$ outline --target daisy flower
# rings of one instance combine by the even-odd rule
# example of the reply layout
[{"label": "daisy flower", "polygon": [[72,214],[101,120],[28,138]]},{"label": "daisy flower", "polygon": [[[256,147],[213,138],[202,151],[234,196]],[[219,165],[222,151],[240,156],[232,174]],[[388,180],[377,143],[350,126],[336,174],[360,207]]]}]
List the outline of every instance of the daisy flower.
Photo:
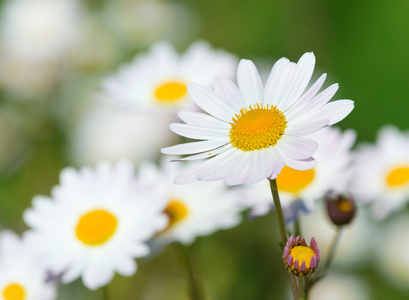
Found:
[{"label": "daisy flower", "polygon": [[[314,209],[315,203],[318,199],[322,198],[329,190],[336,192],[342,192],[346,191],[350,178],[350,172],[349,168],[352,158],[351,148],[355,141],[356,135],[353,130],[347,130],[343,132],[338,128],[328,127],[306,136],[320,145],[313,156],[317,163],[312,169],[306,170],[298,170],[285,166],[277,178],[277,184],[280,195],[280,199],[287,222],[297,217],[297,210],[310,211]],[[263,181],[255,185],[247,186],[248,190],[243,196],[243,204],[252,207],[252,215],[265,215],[273,206],[273,201],[270,188],[268,181]],[[258,196],[254,196],[256,192]]]},{"label": "daisy flower", "polygon": [[213,50],[207,42],[197,42],[191,45],[183,55],[178,54],[172,46],[172,45],[166,42],[158,42],[152,46],[149,52],[137,56],[133,62],[122,67],[119,72],[105,79],[102,84],[102,98],[112,101],[117,102],[135,109],[143,110],[155,108],[173,111],[182,107],[192,106],[192,102],[187,91],[187,84],[191,82],[200,82],[210,85],[214,77],[218,74],[222,74],[229,77],[233,76],[236,63],[236,57],[222,50]]},{"label": "daisy flower", "polygon": [[141,180],[148,182],[157,182],[166,190],[167,200],[163,205],[163,211],[169,217],[169,222],[166,228],[154,237],[158,241],[168,243],[168,242],[177,241],[186,244],[192,243],[196,237],[201,236],[209,235],[220,229],[226,229],[231,228],[239,224],[241,220],[240,214],[242,207],[237,204],[237,194],[229,189],[221,182],[217,184],[206,182],[197,182],[186,186],[174,185],[173,180],[174,176],[184,168],[180,165],[176,165],[162,159],[161,168],[157,167],[151,163],[146,163],[141,166],[139,173]]},{"label": "daisy flower", "polygon": [[26,245],[14,232],[8,231],[1,231],[0,236],[0,299],[7,300],[49,300],[56,299],[56,289],[54,285],[46,282],[46,271],[39,263],[38,258]]},{"label": "daisy flower", "polygon": [[357,151],[354,164],[355,174],[351,189],[357,200],[366,203],[371,203],[374,214],[379,218],[383,218],[387,216],[392,212],[400,209],[409,201],[409,132],[400,132],[396,127],[390,126],[386,126],[380,129],[375,145],[367,144],[362,145]]},{"label": "daisy flower", "polygon": [[91,289],[95,289],[106,284],[112,280],[115,271],[124,276],[129,276],[135,273],[136,265],[134,258],[145,256],[149,253],[149,248],[145,243],[157,230],[162,230],[167,223],[166,216],[161,213],[162,207],[158,205],[159,201],[153,201],[157,197],[161,198],[160,190],[153,187],[140,186],[134,175],[133,167],[129,162],[123,161],[113,166],[107,163],[99,163],[95,169],[84,167],[78,171],[69,167],[62,171],[60,177],[60,184],[52,190],[52,197],[38,196],[33,199],[33,208],[28,209],[24,214],[24,220],[33,229],[26,234],[27,240],[33,250],[41,254],[46,267],[54,274],[62,274],[61,279],[63,283],[69,283],[81,276],[85,286]]},{"label": "daisy flower", "polygon": [[175,183],[186,183],[198,180],[224,180],[227,185],[235,185],[247,182],[255,183],[267,178],[275,179],[285,165],[296,170],[307,170],[314,167],[316,161],[311,157],[319,145],[305,136],[326,126],[334,124],[347,116],[353,108],[353,101],[343,100],[327,103],[338,89],[337,83],[318,93],[326,77],[324,73],[309,89],[305,91],[313,72],[315,61],[314,53],[305,53],[296,64],[285,58],[280,59],[273,67],[264,88],[256,67],[250,60],[241,60],[237,72],[238,87],[227,78],[221,77],[215,78],[214,89],[198,84],[192,84],[188,86],[189,93],[198,106],[208,113],[181,111],[178,116],[187,124],[171,124],[170,129],[183,137],[202,140],[162,149],[163,153],[175,155],[197,154],[185,159],[195,159],[210,158],[175,177]]}]

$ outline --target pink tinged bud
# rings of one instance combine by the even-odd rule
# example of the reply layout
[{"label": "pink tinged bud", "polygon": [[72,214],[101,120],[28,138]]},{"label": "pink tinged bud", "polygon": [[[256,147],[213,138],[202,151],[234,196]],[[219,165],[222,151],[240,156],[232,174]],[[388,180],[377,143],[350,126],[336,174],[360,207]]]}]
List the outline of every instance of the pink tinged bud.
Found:
[{"label": "pink tinged bud", "polygon": [[300,272],[301,270],[301,272],[305,272],[306,266],[306,264],[304,260],[301,264]]},{"label": "pink tinged bud", "polygon": [[288,242],[290,245],[291,246],[292,246],[294,245],[294,241],[295,239],[293,235],[291,235],[291,236],[288,241]]},{"label": "pink tinged bud", "polygon": [[284,250],[283,255],[284,259],[288,259],[287,258],[289,254],[289,252],[290,252],[288,247],[287,246]]},{"label": "pink tinged bud", "polygon": [[315,261],[314,256],[312,256],[310,261],[309,268],[315,268]]},{"label": "pink tinged bud", "polygon": [[301,238],[301,245],[306,246],[307,246],[306,242],[304,238]]},{"label": "pink tinged bud", "polygon": [[290,266],[291,266],[293,259],[293,258],[290,254],[287,259],[287,265]]},{"label": "pink tinged bud", "polygon": [[300,237],[301,236],[297,236],[295,240],[295,245],[299,245],[298,244]]},{"label": "pink tinged bud", "polygon": [[294,269],[297,270],[298,270],[298,263],[299,265],[298,260],[295,260],[294,265]]}]

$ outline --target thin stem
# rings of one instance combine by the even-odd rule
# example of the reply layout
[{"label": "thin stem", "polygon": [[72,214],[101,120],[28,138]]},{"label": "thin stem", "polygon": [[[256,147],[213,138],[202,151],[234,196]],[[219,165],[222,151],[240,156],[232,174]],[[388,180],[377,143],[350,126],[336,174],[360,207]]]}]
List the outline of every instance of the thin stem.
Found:
[{"label": "thin stem", "polygon": [[301,300],[305,300],[306,298],[305,299],[304,283],[304,278],[303,276],[299,276],[298,278],[298,282],[299,292],[300,293],[299,298]]},{"label": "thin stem", "polygon": [[[270,186],[271,190],[278,222],[281,241],[281,250],[283,250],[284,246],[287,241],[287,234],[285,222],[284,218],[279,197],[277,184],[275,179],[273,180],[269,180],[270,182]],[[289,273],[290,280],[293,294],[294,300],[298,300],[299,298],[299,293],[295,276]]]},{"label": "thin stem", "polygon": [[191,300],[202,300],[204,299],[203,292],[200,281],[197,271],[194,266],[190,251],[189,250],[186,246],[180,243],[176,243],[177,248],[178,248],[181,259],[183,260],[188,274],[189,280],[189,291]]}]

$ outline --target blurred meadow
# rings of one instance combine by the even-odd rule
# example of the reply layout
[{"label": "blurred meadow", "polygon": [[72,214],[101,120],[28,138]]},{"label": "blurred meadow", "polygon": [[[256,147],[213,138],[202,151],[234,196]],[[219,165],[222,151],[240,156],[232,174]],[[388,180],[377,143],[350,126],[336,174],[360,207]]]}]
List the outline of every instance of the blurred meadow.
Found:
[{"label": "blurred meadow", "polygon": [[[16,25],[12,11],[13,0],[0,2],[0,230],[10,229],[21,235],[28,228],[22,217],[35,195],[50,195],[51,189],[60,182],[59,175],[62,169],[69,166],[79,168],[85,165],[95,166],[98,160],[110,160],[101,149],[101,140],[116,145],[115,136],[132,135],[133,128],[149,136],[157,133],[149,128],[149,122],[135,122],[130,118],[122,127],[113,120],[98,119],[98,126],[113,124],[106,132],[97,132],[88,124],[81,127],[90,109],[105,101],[93,96],[100,93],[104,79],[115,74],[139,54],[146,53],[157,41],[169,41],[180,54],[198,40],[208,42],[213,47],[253,61],[265,79],[273,63],[283,56],[296,62],[303,53],[312,51],[317,56],[313,80],[323,73],[329,74],[324,87],[337,82],[341,86],[333,99],[354,99],[356,109],[336,127],[355,130],[357,134],[355,145],[363,142],[374,143],[380,128],[389,123],[402,130],[408,129],[409,93],[407,82],[409,75],[409,1],[371,1],[331,0],[289,1],[267,0],[254,1],[212,0],[175,1],[157,0],[87,0],[75,2],[75,8],[63,14],[66,20],[56,15],[56,25],[41,39],[23,42],[24,29],[29,36],[34,24]],[[205,236],[199,237],[188,247],[195,261],[207,299],[260,299],[291,299],[289,283],[281,258],[276,221],[273,214],[251,219],[245,211],[240,225]],[[357,217],[350,226],[360,232],[346,232],[340,237],[339,248],[327,278],[318,283],[308,299],[406,299],[409,287],[409,261],[404,242],[398,254],[402,260],[400,267],[387,263],[389,252],[380,255],[384,243],[398,243],[390,235],[398,230],[400,238],[408,240],[408,228],[403,225],[394,227],[397,220],[409,220],[409,210],[407,206],[381,220],[374,219],[365,207],[359,207]],[[186,270],[175,243],[155,250],[153,255],[138,259],[138,271],[128,278],[117,274],[107,288],[111,299],[172,300],[189,299]],[[79,299],[103,299],[103,289],[90,290],[78,279],[70,284],[57,284],[58,300]],[[332,240],[332,234],[320,234],[325,240],[321,243],[313,229],[319,229],[322,222],[331,227],[321,204],[313,214],[301,214],[300,222],[307,237],[315,236],[321,249]],[[139,142],[133,136],[128,144],[124,143],[124,157],[133,152],[141,153],[145,143],[143,135],[139,134]],[[25,12],[18,22],[33,22],[30,16],[44,12],[42,7]],[[159,144],[157,153],[148,153],[149,158],[160,161],[159,148],[175,144],[172,139],[168,144]],[[44,43],[44,51],[37,55],[31,43]],[[45,40],[54,33],[64,41]],[[327,294],[328,290],[339,291],[338,296]],[[122,110],[120,106],[113,106],[112,111]],[[135,159],[135,168],[142,161]]]}]

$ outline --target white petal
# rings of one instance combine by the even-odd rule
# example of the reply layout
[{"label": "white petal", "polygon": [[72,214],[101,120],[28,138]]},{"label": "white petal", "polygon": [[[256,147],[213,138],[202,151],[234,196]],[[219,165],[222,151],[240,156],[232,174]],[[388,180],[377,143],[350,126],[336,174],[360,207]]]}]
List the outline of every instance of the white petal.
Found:
[{"label": "white petal", "polygon": [[237,112],[229,104],[228,102],[218,96],[215,91],[206,86],[201,85],[197,84],[188,84],[188,91],[190,95],[194,100],[197,105],[205,111],[216,118],[226,122],[230,122],[232,117]]},{"label": "white petal", "polygon": [[254,151],[250,153],[250,162],[248,170],[248,179],[249,183],[256,183],[262,180],[267,178],[272,172],[272,161],[268,158],[269,152],[267,148],[262,150]]},{"label": "white petal", "polygon": [[224,139],[219,139],[202,141],[186,143],[173,146],[161,149],[161,152],[165,154],[174,155],[182,155],[198,153],[211,150],[219,147],[229,142],[229,141],[228,137]]},{"label": "white petal", "polygon": [[310,53],[306,53],[301,57],[291,73],[286,85],[281,96],[281,99],[277,101],[277,106],[281,111],[285,111],[293,105],[299,98],[306,88],[312,76],[315,64],[315,57],[312,52]]},{"label": "white petal", "polygon": [[313,168],[316,164],[316,162],[312,157],[307,159],[300,160],[296,160],[287,156],[281,151],[278,149],[277,149],[280,153],[286,165],[296,170],[308,170]]},{"label": "white petal", "polygon": [[255,66],[253,62],[249,60],[242,59],[239,64],[238,68],[237,75],[238,86],[241,94],[246,104],[249,106],[250,104],[261,103],[263,102],[263,88],[261,79]]},{"label": "white petal", "polygon": [[94,290],[100,287],[105,285],[111,281],[114,275],[113,271],[109,266],[107,261],[94,257],[90,259],[82,277],[83,282],[86,287],[92,290]]},{"label": "white petal", "polygon": [[282,156],[278,150],[273,147],[271,147],[268,149],[270,153],[269,156],[270,161],[271,159],[272,169],[272,173],[267,177],[270,179],[275,179],[281,171],[285,164],[284,160]]},{"label": "white petal", "polygon": [[234,166],[236,162],[235,158],[236,158],[235,152],[240,151],[233,148],[207,161],[208,163],[205,168],[201,169],[197,174],[197,179],[202,180],[211,181],[225,179],[228,172]]},{"label": "white petal", "polygon": [[285,134],[287,135],[298,136],[302,136],[310,134],[328,125],[328,124],[330,120],[328,119],[323,119],[319,120],[310,122],[299,122],[297,123],[289,122],[288,126],[285,130]]},{"label": "white petal", "polygon": [[185,161],[196,160],[205,158],[209,158],[219,154],[228,150],[232,148],[233,147],[229,144],[228,144],[224,146],[213,150],[201,153],[187,157],[179,159],[173,160],[174,161]]},{"label": "white petal", "polygon": [[228,131],[221,129],[206,128],[197,126],[194,126],[186,124],[176,123],[172,123],[169,127],[171,130],[180,135],[189,138],[202,140],[211,139],[222,139],[228,137]]},{"label": "white petal", "polygon": [[225,182],[226,184],[231,186],[246,182],[248,178],[248,169],[250,161],[247,159],[246,152],[238,151],[237,150],[234,154],[236,157],[236,162],[229,171],[227,175],[226,174]]},{"label": "white petal", "polygon": [[318,143],[316,141],[306,138],[289,136],[285,134],[277,143],[276,145],[285,155],[297,160],[310,158],[315,151],[316,151],[318,147]]},{"label": "white petal", "polygon": [[229,129],[230,127],[229,123],[221,121],[218,119],[214,118],[214,117],[203,113],[197,112],[180,111],[178,114],[179,118],[189,125],[221,129]]},{"label": "white petal", "polygon": [[[284,73],[290,63],[290,61],[286,58],[280,58],[274,65],[267,80],[265,87],[264,94],[264,103],[269,103],[275,105],[276,105],[276,100],[273,101],[273,99],[276,99],[275,94],[279,93],[278,92],[277,90],[280,83],[284,78]],[[282,83],[282,87],[284,86]]]},{"label": "white petal", "polygon": [[219,77],[215,79],[214,84],[215,90],[222,95],[228,101],[229,101],[232,106],[239,111],[241,108],[245,108],[249,106],[246,103],[243,99],[239,89],[229,78],[221,77]]},{"label": "white petal", "polygon": [[329,125],[332,125],[342,120],[353,110],[354,106],[354,102],[351,100],[339,100],[327,104],[324,107],[321,111],[322,115],[323,118],[327,118],[331,120],[330,121]]}]

